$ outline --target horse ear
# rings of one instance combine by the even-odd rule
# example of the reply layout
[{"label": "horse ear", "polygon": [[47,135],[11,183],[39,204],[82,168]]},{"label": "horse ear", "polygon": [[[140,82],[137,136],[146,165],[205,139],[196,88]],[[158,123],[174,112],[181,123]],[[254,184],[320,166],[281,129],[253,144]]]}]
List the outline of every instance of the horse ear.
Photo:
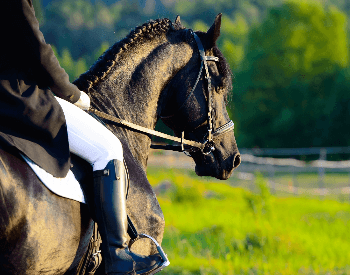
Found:
[{"label": "horse ear", "polygon": [[175,20],[175,24],[181,25],[180,17],[178,14]]},{"label": "horse ear", "polygon": [[178,14],[173,25],[173,28],[176,30],[186,29],[185,28],[182,24],[180,18],[180,17]]},{"label": "horse ear", "polygon": [[207,32],[207,36],[209,41],[210,41],[212,47],[213,46],[215,45],[217,40],[220,35],[221,20],[222,14],[223,13],[220,13],[216,16],[215,20],[213,24]]}]

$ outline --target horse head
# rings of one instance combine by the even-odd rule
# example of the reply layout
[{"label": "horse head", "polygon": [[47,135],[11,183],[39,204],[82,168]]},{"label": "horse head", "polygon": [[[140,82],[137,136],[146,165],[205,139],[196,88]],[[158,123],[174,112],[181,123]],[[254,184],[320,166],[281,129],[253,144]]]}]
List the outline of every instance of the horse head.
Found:
[{"label": "horse head", "polygon": [[[220,13],[207,33],[193,31],[182,27],[179,16],[174,23],[167,19],[160,19],[146,23],[132,31],[127,37],[114,45],[102,55],[89,71],[82,75],[74,83],[81,89],[89,93],[92,99],[92,103],[95,108],[145,127],[154,128],[159,117],[179,136],[184,132],[186,138],[193,139],[200,142],[206,142],[207,154],[191,149],[190,154],[196,163],[196,171],[199,176],[213,176],[220,179],[227,179],[235,168],[240,164],[240,158],[233,131],[225,131],[220,135],[211,135],[224,127],[231,124],[226,108],[227,95],[232,88],[231,72],[227,62],[216,45],[217,40],[220,34],[221,16]],[[122,140],[126,139],[132,153],[146,170],[148,153],[151,141],[149,136],[111,126],[113,132]],[[203,69],[203,56],[213,56],[206,61]],[[203,50],[201,55],[198,47],[198,43],[202,44]],[[204,75],[210,75],[211,88],[208,81]],[[201,42],[196,41],[196,35]]]},{"label": "horse head", "polygon": [[[206,33],[202,32],[193,32],[184,28],[181,24],[179,16],[175,21],[174,28],[182,31],[181,35],[184,37],[188,44],[187,51],[192,53],[190,60],[176,75],[168,84],[165,88],[163,94],[163,100],[166,101],[159,113],[160,117],[166,125],[173,129],[176,135],[181,136],[183,132],[185,138],[194,140],[202,143],[206,143],[206,151],[189,149],[189,153],[196,163],[196,173],[200,176],[213,176],[219,179],[227,179],[231,175],[233,171],[240,163],[240,156],[235,139],[234,132],[229,130],[233,129],[233,124],[230,120],[226,109],[227,97],[232,88],[232,74],[228,64],[224,57],[216,45],[216,42],[220,34],[221,20],[221,14],[219,14],[211,27]],[[202,49],[202,57],[200,52]]]}]

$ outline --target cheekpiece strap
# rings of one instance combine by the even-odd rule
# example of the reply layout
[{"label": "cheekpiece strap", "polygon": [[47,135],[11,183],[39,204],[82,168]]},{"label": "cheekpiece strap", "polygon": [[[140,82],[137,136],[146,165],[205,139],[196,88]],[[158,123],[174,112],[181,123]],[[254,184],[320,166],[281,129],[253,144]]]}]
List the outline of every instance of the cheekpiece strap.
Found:
[{"label": "cheekpiece strap", "polygon": [[211,56],[207,56],[205,55],[205,51],[202,43],[198,35],[191,30],[191,32],[196,41],[199,52],[201,57],[201,61],[204,65],[205,71],[205,78],[207,79],[208,91],[207,98],[208,96],[208,127],[209,125],[208,132],[208,141],[211,142],[213,138],[212,132],[213,130],[212,109],[212,91],[211,78],[209,73],[207,61],[216,61],[214,62],[220,61],[218,57]]}]

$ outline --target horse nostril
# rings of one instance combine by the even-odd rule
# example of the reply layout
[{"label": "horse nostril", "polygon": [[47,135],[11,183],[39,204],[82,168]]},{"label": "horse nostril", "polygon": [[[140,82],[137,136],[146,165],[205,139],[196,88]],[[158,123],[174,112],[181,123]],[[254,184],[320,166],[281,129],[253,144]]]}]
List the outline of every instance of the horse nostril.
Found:
[{"label": "horse nostril", "polygon": [[234,161],[234,169],[238,167],[239,166],[241,162],[241,158],[239,153],[235,156]]}]

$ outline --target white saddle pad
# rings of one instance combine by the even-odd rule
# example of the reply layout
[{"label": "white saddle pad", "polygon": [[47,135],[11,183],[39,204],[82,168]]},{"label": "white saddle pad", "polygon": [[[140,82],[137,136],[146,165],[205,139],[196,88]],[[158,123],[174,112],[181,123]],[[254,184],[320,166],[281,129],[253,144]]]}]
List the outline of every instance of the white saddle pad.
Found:
[{"label": "white saddle pad", "polygon": [[37,165],[31,160],[22,154],[22,156],[24,159],[36,174],[38,177],[47,188],[54,193],[60,196],[80,202],[85,203],[84,195],[79,183],[75,177],[72,171],[70,170],[65,178],[57,178],[48,173],[43,169]]}]

